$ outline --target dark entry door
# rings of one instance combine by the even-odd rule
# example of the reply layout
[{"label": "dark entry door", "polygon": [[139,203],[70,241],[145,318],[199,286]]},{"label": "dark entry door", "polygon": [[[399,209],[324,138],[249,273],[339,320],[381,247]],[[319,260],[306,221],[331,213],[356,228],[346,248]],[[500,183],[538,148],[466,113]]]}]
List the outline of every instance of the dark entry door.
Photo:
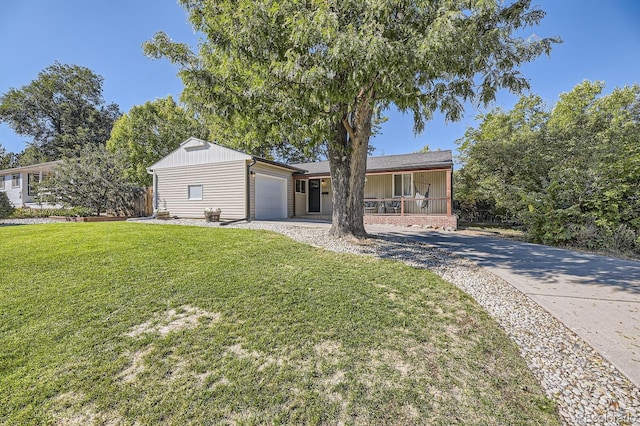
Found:
[{"label": "dark entry door", "polygon": [[320,188],[320,179],[309,179],[309,191],[308,195],[309,199],[309,212],[319,213],[321,211],[320,200],[321,191]]}]

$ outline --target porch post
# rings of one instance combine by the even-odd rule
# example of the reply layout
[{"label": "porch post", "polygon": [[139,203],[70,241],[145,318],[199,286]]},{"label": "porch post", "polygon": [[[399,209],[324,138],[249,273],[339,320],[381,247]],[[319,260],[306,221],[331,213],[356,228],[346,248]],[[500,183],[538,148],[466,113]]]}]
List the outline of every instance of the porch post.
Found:
[{"label": "porch post", "polygon": [[447,212],[447,216],[452,216],[452,170],[451,168],[446,170],[446,194]]}]

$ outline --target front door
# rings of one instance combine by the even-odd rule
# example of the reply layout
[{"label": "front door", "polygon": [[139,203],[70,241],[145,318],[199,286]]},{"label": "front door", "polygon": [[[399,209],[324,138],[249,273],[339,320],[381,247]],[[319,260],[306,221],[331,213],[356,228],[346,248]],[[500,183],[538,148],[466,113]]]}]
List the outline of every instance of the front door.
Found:
[{"label": "front door", "polygon": [[309,212],[320,213],[321,209],[320,200],[321,191],[320,188],[321,187],[319,179],[309,179],[309,192],[308,190],[309,203],[308,208]]}]

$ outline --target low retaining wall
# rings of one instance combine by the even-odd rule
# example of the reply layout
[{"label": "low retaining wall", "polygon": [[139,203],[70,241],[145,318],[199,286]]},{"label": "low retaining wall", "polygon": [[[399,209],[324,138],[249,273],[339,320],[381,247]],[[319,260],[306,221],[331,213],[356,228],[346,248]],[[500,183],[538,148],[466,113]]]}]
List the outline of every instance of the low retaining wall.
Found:
[{"label": "low retaining wall", "polygon": [[95,222],[118,221],[126,221],[129,217],[118,217],[104,216],[82,217],[76,217],[54,216],[50,216],[49,218],[54,220],[72,222]]},{"label": "low retaining wall", "polygon": [[457,224],[458,220],[457,216],[435,215],[405,215],[404,217],[397,215],[364,215],[364,223],[371,225],[385,225],[408,226],[430,226],[434,228],[448,228],[457,229]]}]

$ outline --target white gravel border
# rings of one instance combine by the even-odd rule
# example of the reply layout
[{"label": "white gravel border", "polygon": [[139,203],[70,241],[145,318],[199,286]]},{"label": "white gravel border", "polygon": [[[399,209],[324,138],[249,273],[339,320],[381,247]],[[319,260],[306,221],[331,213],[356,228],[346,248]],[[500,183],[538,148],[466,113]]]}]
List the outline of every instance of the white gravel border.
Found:
[{"label": "white gravel border", "polygon": [[494,318],[519,348],[522,356],[548,396],[556,402],[561,419],[567,425],[640,425],[640,390],[582,339],[528,297],[499,277],[469,261],[445,251],[417,242],[410,242],[400,237],[391,238],[373,234],[377,238],[362,244],[330,238],[325,229],[286,223],[251,222],[234,225],[241,228],[265,229],[281,233],[295,240],[334,251],[354,253],[398,260],[415,267],[429,269],[469,294]]},{"label": "white gravel border", "polygon": [[[309,223],[277,222],[238,222],[227,226],[232,227],[275,231],[298,241],[333,251],[373,256],[398,260],[415,267],[429,269],[469,294],[497,321],[507,334],[518,345],[521,354],[549,397],[556,401],[561,419],[567,425],[640,425],[640,390],[613,366],[578,336],[525,295],[503,280],[471,262],[445,251],[417,242],[410,242],[400,237],[391,238],[373,234],[375,238],[363,242],[339,240],[329,237],[326,228]],[[166,221],[141,219],[140,223],[219,227],[220,223],[209,223],[202,220],[188,220],[181,219]],[[0,220],[0,225],[48,223],[55,222],[47,219]]]}]

